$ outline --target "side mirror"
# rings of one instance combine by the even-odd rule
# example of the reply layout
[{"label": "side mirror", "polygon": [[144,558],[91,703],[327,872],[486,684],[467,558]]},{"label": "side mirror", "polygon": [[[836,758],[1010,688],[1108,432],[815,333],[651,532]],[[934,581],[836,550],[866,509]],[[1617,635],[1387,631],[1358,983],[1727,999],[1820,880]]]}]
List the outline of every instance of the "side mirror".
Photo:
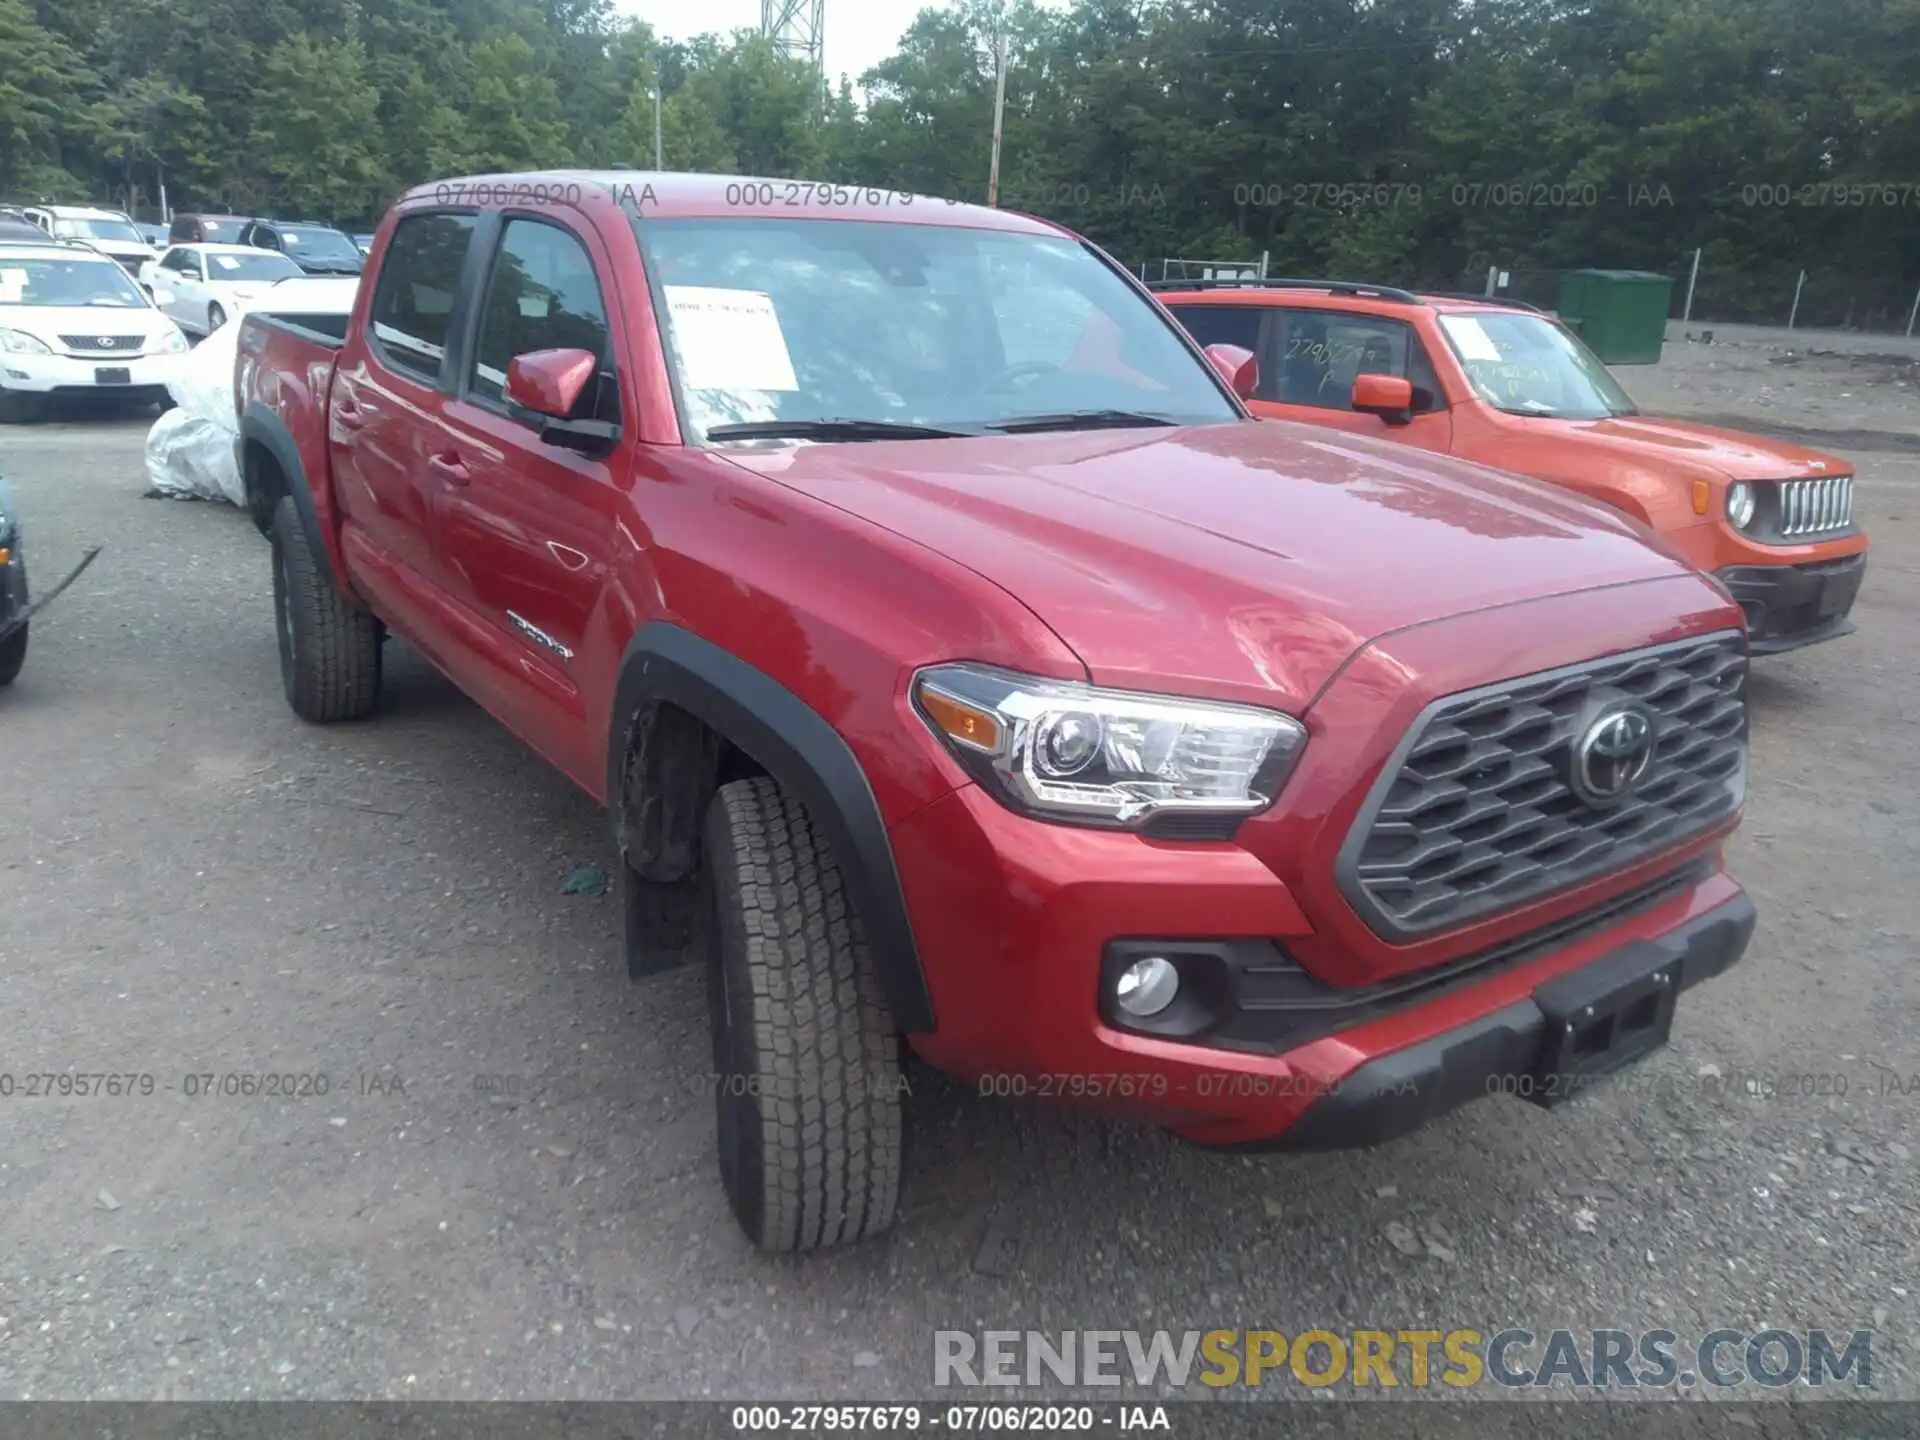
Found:
[{"label": "side mirror", "polygon": [[523,353],[513,358],[508,368],[505,392],[507,402],[542,416],[564,419],[569,416],[599,363],[591,351],[580,349],[550,349]]},{"label": "side mirror", "polygon": [[1351,395],[1351,407],[1354,411],[1374,414],[1390,425],[1408,424],[1412,418],[1413,388],[1410,381],[1404,377],[1380,374],[1361,374],[1354,379]]},{"label": "side mirror", "polygon": [[600,364],[593,352],[582,349],[551,349],[524,353],[511,359],[503,394],[511,410],[532,418],[542,442],[590,456],[609,454],[620,437],[619,425],[604,420],[568,418]]},{"label": "side mirror", "polygon": [[1258,365],[1254,353],[1242,347],[1226,344],[1215,344],[1204,347],[1204,355],[1237,396],[1244,399],[1252,396],[1258,384]]}]

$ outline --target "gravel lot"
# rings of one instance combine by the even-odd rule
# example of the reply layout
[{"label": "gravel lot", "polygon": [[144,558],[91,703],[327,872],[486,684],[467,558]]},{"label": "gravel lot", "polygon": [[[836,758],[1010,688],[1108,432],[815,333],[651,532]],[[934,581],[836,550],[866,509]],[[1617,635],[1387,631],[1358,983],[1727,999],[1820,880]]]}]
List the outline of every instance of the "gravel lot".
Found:
[{"label": "gravel lot", "polygon": [[[1630,1078],[1557,1113],[1491,1100],[1376,1153],[1252,1160],[1187,1149],[1157,1133],[973,1095],[914,1071],[903,1216],[889,1239],[795,1262],[758,1258],[735,1231],[715,1176],[702,981],[687,971],[631,986],[620,964],[614,899],[562,892],[574,868],[615,860],[600,814],[420,661],[395,653],[378,721],[322,731],[294,720],[277,689],[266,548],[235,510],[142,499],[145,418],[86,418],[0,431],[0,466],[20,500],[42,587],[96,541],[104,555],[36,629],[24,676],[0,701],[0,1071],[150,1074],[153,1094],[0,1100],[0,1397],[884,1398],[928,1395],[936,1328],[1533,1327],[1877,1329],[1873,1375],[1882,1395],[1920,1399],[1920,1126],[1920,966],[1920,666],[1920,369],[1911,346],[1715,329],[1715,345],[1676,343],[1663,366],[1622,376],[1652,409],[1748,419],[1852,458],[1875,548],[1853,638],[1756,667],[1754,792],[1730,858],[1763,912],[1747,961],[1682,1003],[1673,1044]],[[325,1097],[187,1096],[188,1075],[326,1075]],[[1817,1077],[1814,1095],[1722,1093],[1714,1070]],[[1401,1254],[1389,1224],[1435,1243]]]}]

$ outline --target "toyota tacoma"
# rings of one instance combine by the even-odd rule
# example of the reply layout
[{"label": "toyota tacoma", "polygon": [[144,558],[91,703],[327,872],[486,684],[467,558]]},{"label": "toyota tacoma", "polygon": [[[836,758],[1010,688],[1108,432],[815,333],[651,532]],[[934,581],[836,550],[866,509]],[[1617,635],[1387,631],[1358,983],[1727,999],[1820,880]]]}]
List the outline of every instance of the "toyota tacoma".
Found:
[{"label": "toyota tacoma", "polygon": [[1252,419],[1231,386],[1232,355],[1204,352],[1100,249],[1046,221],[891,190],[623,171],[479,177],[416,187],[383,220],[347,322],[254,311],[240,322],[238,456],[253,513],[269,531],[281,685],[299,717],[350,722],[377,709],[385,641],[397,635],[608,810],[621,861],[626,966],[636,978],[684,961],[706,967],[721,1180],[742,1229],[766,1250],[809,1249],[881,1232],[893,1218],[901,1172],[903,1048],[987,1090],[1062,1097],[1218,1147],[1334,1148],[1382,1142],[1489,1092],[1554,1104],[1665,1042],[1679,995],[1740,959],[1755,913],[1720,857],[1742,810],[1747,770],[1746,637],[1739,605],[1620,515],[1551,487],[1374,439]]}]

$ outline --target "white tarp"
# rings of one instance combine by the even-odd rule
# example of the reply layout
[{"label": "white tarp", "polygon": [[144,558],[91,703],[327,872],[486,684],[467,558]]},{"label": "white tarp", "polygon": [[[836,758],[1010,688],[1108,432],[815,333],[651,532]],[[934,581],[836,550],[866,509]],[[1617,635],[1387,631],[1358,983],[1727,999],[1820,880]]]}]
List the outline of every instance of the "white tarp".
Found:
[{"label": "white tarp", "polygon": [[[238,427],[233,391],[239,320],[238,314],[184,356],[167,388],[176,406],[160,416],[149,432],[144,456],[152,490],[169,498],[223,500],[241,507],[245,502],[243,482],[237,468],[233,445]],[[242,308],[295,313],[344,315],[351,312],[357,287],[355,279],[296,279],[282,281]]]}]

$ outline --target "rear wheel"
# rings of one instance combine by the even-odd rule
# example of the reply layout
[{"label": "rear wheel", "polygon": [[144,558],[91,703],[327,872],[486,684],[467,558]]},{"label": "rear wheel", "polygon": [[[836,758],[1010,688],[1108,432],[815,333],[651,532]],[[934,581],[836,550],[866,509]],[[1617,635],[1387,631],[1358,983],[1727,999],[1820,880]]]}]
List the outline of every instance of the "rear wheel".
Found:
[{"label": "rear wheel", "polygon": [[349,606],[317,566],[298,510],[291,497],[282,497],[276,512],[272,534],[273,591],[281,676],[288,703],[300,718],[317,723],[363,718],[376,708],[381,672],[380,626],[373,616]]},{"label": "rear wheel", "polygon": [[897,1036],[885,1010],[862,927],[834,857],[802,806],[768,777],[732,781],[717,792],[707,814],[701,872],[710,908],[709,983],[721,1176],[733,1211],[747,1236],[766,1252],[805,1251],[879,1234],[893,1222],[900,1171],[902,1112]]},{"label": "rear wheel", "polygon": [[207,327],[209,335],[221,328],[226,321],[227,317],[222,306],[217,303],[209,305]]}]

